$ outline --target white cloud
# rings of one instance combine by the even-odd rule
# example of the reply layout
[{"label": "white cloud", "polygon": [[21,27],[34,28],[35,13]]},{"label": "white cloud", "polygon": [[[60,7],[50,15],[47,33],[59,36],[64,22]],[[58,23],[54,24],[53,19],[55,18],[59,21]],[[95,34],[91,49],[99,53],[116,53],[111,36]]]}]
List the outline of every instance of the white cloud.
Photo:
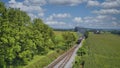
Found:
[{"label": "white cloud", "polygon": [[[91,27],[89,28],[94,27],[94,28],[107,27],[120,27],[118,25],[119,21],[118,23],[116,18],[117,17],[115,17],[108,15],[98,15],[93,17],[91,16],[87,16],[82,18],[82,22],[84,23],[76,23],[76,27],[77,26],[83,27],[81,26],[86,27]],[[114,25],[113,26],[113,24],[114,24]]]},{"label": "white cloud", "polygon": [[88,1],[87,4],[87,6],[99,6],[101,4],[97,1]]},{"label": "white cloud", "polygon": [[38,13],[38,15],[39,17],[43,17],[44,15],[44,13]]},{"label": "white cloud", "polygon": [[112,22],[114,26],[117,26],[119,24],[116,22]]},{"label": "white cloud", "polygon": [[91,24],[95,24],[94,23],[98,26],[100,26],[103,27],[101,26],[107,27],[105,26],[112,27],[119,27],[118,24],[120,23],[119,18],[120,20],[119,14],[120,16],[120,0],[105,0],[104,2],[100,3],[99,7],[102,7],[98,10],[95,10],[91,12],[97,14],[97,16],[95,17],[91,17],[88,19],[84,20],[84,22],[88,23],[93,22],[95,22]]},{"label": "white cloud", "polygon": [[93,13],[100,14],[120,14],[120,10],[116,9],[100,9],[102,10],[97,10],[93,11]]},{"label": "white cloud", "polygon": [[120,0],[108,0],[104,2],[100,5],[104,8],[118,8],[119,7],[120,9]]},{"label": "white cloud", "polygon": [[39,12],[43,12],[43,10],[40,6],[36,6],[32,5],[28,6],[24,5],[23,2],[16,2],[12,3],[9,3],[9,7],[15,8],[19,8],[24,11],[29,12],[35,12],[35,11]]},{"label": "white cloud", "polygon": [[[100,1],[94,0],[24,0],[21,2],[16,1],[18,0],[10,0],[8,4],[9,7],[15,8],[19,8],[24,11],[28,13],[28,14],[32,19],[36,18],[40,18],[43,17],[45,22],[47,22],[45,23],[51,26],[59,27],[63,28],[61,27],[74,27],[74,26],[79,24],[80,25],[89,26],[93,27],[94,26],[117,26],[119,25],[120,27],[120,21],[118,21],[120,18],[115,17],[115,14],[118,15],[120,14],[120,0],[106,0],[102,3],[98,2]],[[87,6],[94,6],[92,7],[96,6],[99,7],[99,10],[96,10],[92,12],[98,15],[94,17],[89,17],[89,16],[81,18],[82,17],[73,17],[68,13],[54,13],[53,11],[53,14],[49,16],[47,17],[49,18],[44,18],[44,10],[42,6],[46,5],[47,3],[55,5],[56,3],[56,5],[60,5],[75,6],[86,2],[87,4]],[[75,23],[72,23],[71,22],[72,21]],[[69,23],[66,22],[70,22],[71,23]],[[70,19],[73,18],[75,19]],[[101,5],[101,9],[100,7]]]},{"label": "white cloud", "polygon": [[49,3],[59,5],[63,5],[74,6],[82,3],[86,1],[87,0],[49,0]]},{"label": "white cloud", "polygon": [[69,23],[64,22],[60,21],[46,21],[46,25],[47,24],[54,28],[61,28],[59,29],[64,28],[62,29],[69,28],[74,28],[75,26]]},{"label": "white cloud", "polygon": [[67,21],[64,21],[67,19],[68,21],[71,17],[72,16],[68,13],[59,13],[57,14],[53,13],[52,15],[48,16],[49,17],[45,19],[45,23],[51,26],[51,27],[58,28],[72,28],[74,26],[71,26],[71,23],[67,23]]},{"label": "white cloud", "polygon": [[91,17],[85,17],[84,16],[83,21],[87,23],[91,22],[95,23],[99,22],[98,23],[102,22],[105,23],[107,21],[115,21],[117,19],[115,17],[107,15],[97,15],[99,16]]},{"label": "white cloud", "polygon": [[67,18],[71,17],[71,15],[67,13],[61,13],[57,14],[53,14],[52,16],[56,18]]},{"label": "white cloud", "polygon": [[101,20],[100,20],[96,17],[84,17],[83,19],[84,23],[97,23],[103,21]]},{"label": "white cloud", "polygon": [[61,25],[66,25],[66,23],[64,22],[52,21],[47,21],[46,24],[51,25],[58,25],[56,26]]},{"label": "white cloud", "polygon": [[28,13],[28,14],[31,18],[33,20],[35,18],[37,18],[37,16],[31,13]]},{"label": "white cloud", "polygon": [[[26,0],[24,2],[18,2],[14,0],[10,0],[8,6],[13,8],[20,8],[20,10],[27,12],[29,16],[33,19],[33,18],[43,17],[44,16],[44,11],[43,8],[40,5],[31,5],[31,3],[29,2],[36,3],[38,0]],[[28,5],[24,4],[26,2]],[[33,2],[33,1],[35,1]],[[28,6],[29,5],[29,6]]]},{"label": "white cloud", "polygon": [[49,16],[49,17],[45,19],[48,21],[52,21],[53,20],[53,16]]},{"label": "white cloud", "polygon": [[16,1],[14,0],[10,0],[9,3],[16,3]]},{"label": "white cloud", "polygon": [[22,3],[24,3],[24,5],[30,5],[41,6],[45,5],[47,3],[46,0],[26,0]]},{"label": "white cloud", "polygon": [[79,23],[83,22],[82,18],[80,17],[76,17],[72,20],[75,22]]},{"label": "white cloud", "polygon": [[68,13],[61,13],[55,14],[55,13],[51,15],[47,18],[47,20],[60,19],[70,18],[72,16]]}]

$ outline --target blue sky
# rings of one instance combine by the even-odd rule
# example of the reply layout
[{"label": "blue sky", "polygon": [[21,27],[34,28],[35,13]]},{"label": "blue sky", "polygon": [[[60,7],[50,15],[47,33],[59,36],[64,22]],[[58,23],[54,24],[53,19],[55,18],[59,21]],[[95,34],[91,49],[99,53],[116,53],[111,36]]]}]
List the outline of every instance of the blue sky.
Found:
[{"label": "blue sky", "polygon": [[120,28],[120,0],[1,0],[5,3],[6,7],[19,8],[23,11],[27,12],[31,19],[37,18],[41,18],[44,22],[44,23],[49,25],[50,26],[54,28],[73,28],[77,26],[81,27],[94,28]]}]

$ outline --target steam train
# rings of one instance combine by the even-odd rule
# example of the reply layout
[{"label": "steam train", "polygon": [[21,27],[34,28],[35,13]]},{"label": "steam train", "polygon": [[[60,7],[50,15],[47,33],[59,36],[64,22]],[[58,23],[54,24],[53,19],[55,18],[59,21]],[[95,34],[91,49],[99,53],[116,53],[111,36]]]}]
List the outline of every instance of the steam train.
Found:
[{"label": "steam train", "polygon": [[81,37],[77,40],[76,44],[80,44],[81,42],[84,37],[83,35],[82,37]]}]

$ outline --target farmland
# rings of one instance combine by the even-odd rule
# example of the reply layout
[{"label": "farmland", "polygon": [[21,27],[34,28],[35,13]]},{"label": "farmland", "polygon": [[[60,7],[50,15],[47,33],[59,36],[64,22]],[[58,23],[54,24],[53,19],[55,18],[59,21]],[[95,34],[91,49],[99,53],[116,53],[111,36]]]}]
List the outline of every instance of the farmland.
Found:
[{"label": "farmland", "polygon": [[[84,67],[85,68],[119,68],[120,66],[120,36],[108,33],[100,34],[94,34],[90,33],[88,39],[86,39],[85,44],[84,42],[83,47],[86,47],[87,50],[87,54],[81,57],[82,56],[77,56],[76,58],[81,60],[85,62]],[[76,65],[77,64],[73,65],[76,66]],[[79,60],[78,62],[80,62]],[[79,65],[80,67],[80,64]]]}]

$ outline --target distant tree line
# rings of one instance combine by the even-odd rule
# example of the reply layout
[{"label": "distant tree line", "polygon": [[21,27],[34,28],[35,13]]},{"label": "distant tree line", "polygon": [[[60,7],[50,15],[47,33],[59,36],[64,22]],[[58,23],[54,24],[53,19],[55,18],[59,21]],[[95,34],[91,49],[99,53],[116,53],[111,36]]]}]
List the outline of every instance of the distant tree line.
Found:
[{"label": "distant tree line", "polygon": [[116,34],[120,35],[120,31],[116,30],[111,31],[112,34]]},{"label": "distant tree line", "polygon": [[54,31],[74,31],[74,29],[59,29],[53,28]]}]

